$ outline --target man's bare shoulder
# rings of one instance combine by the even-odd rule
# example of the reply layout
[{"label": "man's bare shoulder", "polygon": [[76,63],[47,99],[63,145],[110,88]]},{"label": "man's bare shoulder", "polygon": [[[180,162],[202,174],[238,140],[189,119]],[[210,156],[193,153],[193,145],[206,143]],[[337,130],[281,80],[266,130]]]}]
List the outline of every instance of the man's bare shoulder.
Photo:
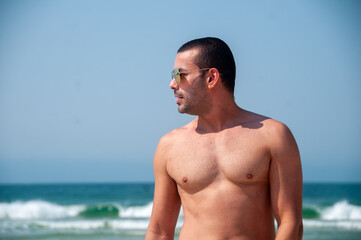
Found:
[{"label": "man's bare shoulder", "polygon": [[265,131],[271,134],[283,134],[288,131],[289,131],[289,129],[286,124],[274,119],[270,118],[263,120],[264,127],[264,131]]},{"label": "man's bare shoulder", "polygon": [[286,141],[294,138],[290,130],[286,124],[279,121],[253,112],[245,111],[242,122],[240,125],[244,128],[248,128],[256,131],[258,136],[262,136],[262,140],[263,139],[267,145],[271,146],[277,144],[282,144]]},{"label": "man's bare shoulder", "polygon": [[288,154],[289,151],[293,151],[297,153],[298,149],[297,144],[293,135],[291,131],[286,124],[271,118],[267,118],[262,121],[262,126],[261,130],[264,141],[268,148],[270,152],[273,156],[278,155],[283,155]]},{"label": "man's bare shoulder", "polygon": [[286,124],[276,120],[272,119],[268,119],[264,121],[264,129],[263,129],[267,136],[274,142],[278,140],[279,141],[283,141],[293,137],[291,131]]},{"label": "man's bare shoulder", "polygon": [[195,120],[194,120],[179,128],[177,128],[168,133],[163,136],[162,137],[159,142],[158,147],[166,148],[170,148],[171,147],[181,140],[185,138],[194,131],[195,127],[194,128]]},{"label": "man's bare shoulder", "polygon": [[187,124],[179,128],[177,128],[166,134],[161,138],[161,141],[165,142],[165,143],[170,141],[174,141],[175,138],[184,137],[193,132],[194,132],[195,127],[194,126],[195,119]]},{"label": "man's bare shoulder", "polygon": [[251,128],[259,129],[268,133],[276,134],[278,133],[279,134],[283,132],[288,130],[288,127],[283,123],[279,121],[269,117],[258,114],[253,112],[245,111],[243,121],[241,125]]}]

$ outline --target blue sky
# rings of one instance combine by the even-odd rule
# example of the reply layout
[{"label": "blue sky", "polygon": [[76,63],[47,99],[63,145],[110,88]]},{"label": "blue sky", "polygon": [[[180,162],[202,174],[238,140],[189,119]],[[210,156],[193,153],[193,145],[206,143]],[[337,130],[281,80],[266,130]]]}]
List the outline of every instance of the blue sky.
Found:
[{"label": "blue sky", "polygon": [[158,142],[162,135],[189,122],[194,117],[179,114],[169,84],[176,51],[185,42],[195,38],[210,36],[219,37],[228,43],[235,57],[237,68],[235,99],[241,107],[279,120],[287,124],[294,134],[300,148],[305,181],[340,182],[361,180],[361,123],[361,4],[357,1],[124,1],[0,1],[0,183],[94,182],[153,181],[152,159]]}]

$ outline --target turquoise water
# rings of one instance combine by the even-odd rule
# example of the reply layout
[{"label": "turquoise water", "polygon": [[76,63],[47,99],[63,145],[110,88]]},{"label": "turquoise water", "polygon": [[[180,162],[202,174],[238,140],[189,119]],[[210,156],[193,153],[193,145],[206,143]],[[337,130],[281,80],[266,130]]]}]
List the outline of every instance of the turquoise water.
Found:
[{"label": "turquoise water", "polygon": [[[53,240],[78,239],[102,239],[111,240],[115,239],[136,240],[143,239],[150,217],[152,205],[154,187],[153,183],[135,184],[78,184],[0,185],[0,239],[20,239],[24,240],[33,239]],[[304,184],[303,216],[304,220],[304,239],[311,240],[361,239],[361,184]],[[176,232],[179,233],[183,218],[181,214],[178,223]]]}]

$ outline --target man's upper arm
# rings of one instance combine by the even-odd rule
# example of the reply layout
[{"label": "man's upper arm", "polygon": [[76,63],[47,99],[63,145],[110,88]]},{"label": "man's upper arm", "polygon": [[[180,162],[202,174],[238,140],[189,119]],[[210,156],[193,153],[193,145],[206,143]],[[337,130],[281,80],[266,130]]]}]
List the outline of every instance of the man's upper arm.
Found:
[{"label": "man's upper arm", "polygon": [[173,239],[174,235],[174,231],[178,217],[181,204],[177,189],[177,186],[174,180],[168,175],[166,167],[166,161],[170,151],[169,146],[169,139],[165,135],[160,141],[157,148],[154,159],[155,188],[153,206],[152,213],[150,221],[147,232],[146,239]]},{"label": "man's upper arm", "polygon": [[271,200],[273,211],[279,226],[277,237],[282,234],[285,238],[293,236],[287,239],[302,239],[302,172],[299,151],[295,140],[290,130],[284,124],[274,121],[274,125],[271,127],[270,150],[271,156],[270,175],[269,173],[271,196]]}]

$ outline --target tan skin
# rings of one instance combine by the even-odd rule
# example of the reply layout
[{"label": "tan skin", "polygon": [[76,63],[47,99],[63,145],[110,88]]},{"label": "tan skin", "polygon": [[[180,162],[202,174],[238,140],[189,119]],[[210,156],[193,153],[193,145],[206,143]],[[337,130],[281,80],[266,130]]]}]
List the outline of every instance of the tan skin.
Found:
[{"label": "tan skin", "polygon": [[[212,68],[202,73],[192,61],[198,53],[198,49],[191,49],[177,54],[174,67],[191,73],[182,75],[179,86],[173,78],[169,87],[174,90],[179,112],[197,115],[199,116],[188,124],[165,135],[159,142],[154,158],[155,188],[152,214],[145,240],[174,239],[174,231],[181,205],[184,213],[184,222],[179,236],[179,240],[235,240],[258,239],[262,240],[273,239],[302,239],[302,175],[300,158],[297,145],[289,129],[283,123],[243,110],[237,106],[231,93],[223,85],[218,69]],[[275,231],[274,216],[278,222],[277,237]]]}]

